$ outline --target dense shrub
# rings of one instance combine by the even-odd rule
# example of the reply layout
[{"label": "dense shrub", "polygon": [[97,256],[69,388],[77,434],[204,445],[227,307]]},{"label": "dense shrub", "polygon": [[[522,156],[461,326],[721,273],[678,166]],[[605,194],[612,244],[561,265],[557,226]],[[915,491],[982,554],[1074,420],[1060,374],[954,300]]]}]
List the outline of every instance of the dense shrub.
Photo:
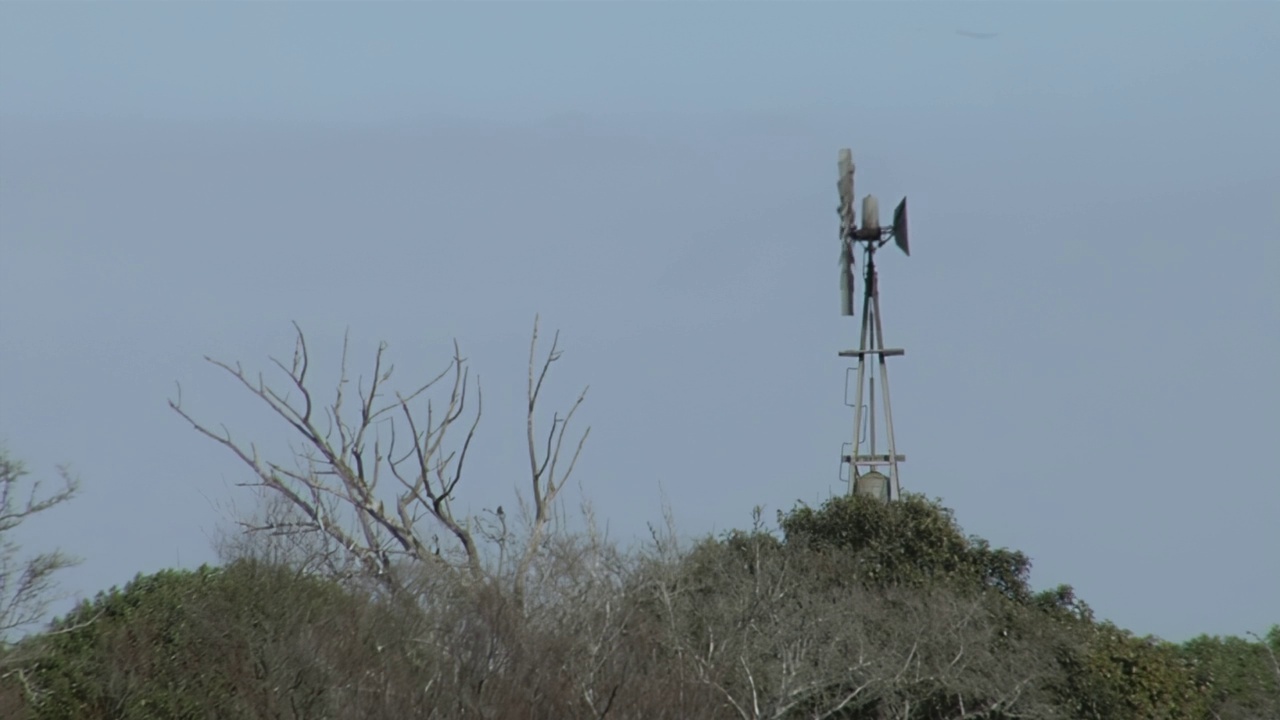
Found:
[{"label": "dense shrub", "polygon": [[196,571],[168,570],[136,578],[123,588],[104,592],[54,623],[50,632],[27,643],[27,649],[40,651],[28,674],[32,686],[39,689],[34,717],[72,720],[113,719],[258,717],[278,702],[280,685],[291,688],[289,698],[299,712],[317,710],[324,691],[335,679],[321,636],[329,632],[349,633],[356,629],[346,622],[358,603],[336,584],[291,573],[289,569],[242,561],[223,568],[202,567]]},{"label": "dense shrub", "polygon": [[1181,651],[1184,657],[1191,665],[1198,682],[1210,688],[1208,701],[1214,718],[1222,720],[1255,720],[1269,718],[1280,718],[1280,625],[1275,625],[1266,636],[1252,640],[1236,637],[1201,636],[1183,644]]},{"label": "dense shrub", "polygon": [[788,543],[800,543],[816,549],[840,549],[858,560],[858,578],[871,584],[920,586],[933,583],[947,583],[959,589],[993,588],[1012,599],[1025,602],[1030,596],[1029,578],[1030,560],[1020,552],[993,548],[982,538],[965,535],[949,509],[920,495],[904,494],[900,501],[887,503],[865,496],[843,496],[832,498],[819,509],[801,507],[782,517],[781,524]]},{"label": "dense shrub", "polygon": [[1280,627],[1264,643],[1203,637],[1181,647],[1132,634],[1098,620],[1067,586],[1032,594],[1027,557],[963,534],[947,509],[910,495],[895,504],[843,497],[781,516],[778,536],[759,525],[679,549],[668,543],[627,555],[596,539],[565,537],[543,547],[518,601],[508,577],[479,580],[469,573],[433,566],[400,573],[409,581],[393,593],[378,584],[301,572],[294,563],[243,558],[220,568],[158,572],[99,595],[0,658],[0,715],[40,720],[412,718],[503,719],[621,718],[625,719],[824,718],[847,720],[1056,720],[1250,720],[1275,716],[1280,667],[1273,665]]}]

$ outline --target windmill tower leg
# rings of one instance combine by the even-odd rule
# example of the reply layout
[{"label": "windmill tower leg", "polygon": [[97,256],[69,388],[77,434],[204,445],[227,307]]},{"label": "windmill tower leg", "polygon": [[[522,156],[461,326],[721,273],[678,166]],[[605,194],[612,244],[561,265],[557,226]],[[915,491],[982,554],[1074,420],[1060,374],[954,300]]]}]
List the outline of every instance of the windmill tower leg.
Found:
[{"label": "windmill tower leg", "polygon": [[[896,501],[900,497],[899,464],[906,457],[898,454],[893,424],[886,358],[905,354],[904,350],[884,347],[883,324],[881,318],[877,275],[873,255],[870,249],[866,256],[862,325],[859,350],[841,351],[841,357],[857,357],[857,389],[855,393],[855,416],[851,454],[846,459],[850,466],[849,494],[866,494]],[[863,405],[869,383],[874,382],[874,378],[868,376],[868,363],[871,356],[875,357],[882,393],[884,428],[889,447],[887,455],[877,454],[873,441],[869,453],[862,453],[861,440],[865,433],[874,439],[876,432],[876,408],[870,408],[871,412],[864,413]],[[870,403],[876,403],[875,395],[873,390],[870,394]]]},{"label": "windmill tower leg", "polygon": [[897,454],[890,396],[889,380],[887,370],[887,357],[890,353],[884,349],[884,338],[878,289],[875,276],[870,280],[873,287],[871,302],[874,306],[875,338],[875,347],[878,351],[879,373],[883,397],[884,418],[888,444],[888,463],[890,483],[890,499],[895,500],[900,499],[900,488],[898,466],[899,458]]},{"label": "windmill tower leg", "polygon": [[872,309],[870,287],[867,287],[862,306],[862,316],[859,349],[857,356],[855,403],[855,415],[849,463],[849,495],[855,494],[859,475],[857,459],[860,455],[863,426],[864,391],[866,386],[866,356],[872,328],[871,315]]}]

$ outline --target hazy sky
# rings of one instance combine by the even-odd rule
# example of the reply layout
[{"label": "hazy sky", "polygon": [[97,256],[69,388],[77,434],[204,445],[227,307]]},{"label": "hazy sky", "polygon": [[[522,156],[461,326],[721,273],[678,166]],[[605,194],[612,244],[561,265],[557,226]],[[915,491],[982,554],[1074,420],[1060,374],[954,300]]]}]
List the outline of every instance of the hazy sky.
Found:
[{"label": "hazy sky", "polygon": [[0,439],[40,477],[69,462],[84,482],[84,496],[22,532],[31,549],[60,546],[86,560],[62,580],[81,597],[159,568],[204,562],[248,471],[166,408],[177,381],[192,412],[273,448],[291,438],[250,397],[200,359],[205,353],[269,371],[268,357],[292,352],[291,319],[308,330],[319,369],[331,374],[345,328],[363,367],[384,339],[404,386],[444,367],[456,336],[485,384],[487,408],[464,497],[474,510],[504,502],[525,478],[521,407],[528,333],[536,311],[566,348],[548,399],[561,404],[590,383],[584,417],[594,427],[578,477],[617,539],[643,538],[667,496],[687,534],[747,526],[753,504],[773,511],[841,492],[838,458],[853,418],[842,402],[846,362],[835,353],[856,343],[857,321],[838,315],[836,150],[854,148],[859,193],[876,192],[884,206],[910,195],[913,257],[890,253],[880,262],[887,341],[908,351],[891,366],[904,489],[941,497],[967,530],[1031,555],[1037,587],[1069,583],[1106,619],[1169,638],[1263,630],[1280,619],[1280,246],[1280,6],[1275,3],[235,3],[6,3],[0,4]]}]

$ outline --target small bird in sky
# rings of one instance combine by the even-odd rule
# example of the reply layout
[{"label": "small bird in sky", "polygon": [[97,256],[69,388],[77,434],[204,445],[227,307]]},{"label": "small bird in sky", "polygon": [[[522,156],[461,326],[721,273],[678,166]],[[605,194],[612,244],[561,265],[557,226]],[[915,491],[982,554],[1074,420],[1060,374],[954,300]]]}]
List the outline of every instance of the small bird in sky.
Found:
[{"label": "small bird in sky", "polygon": [[962,30],[957,30],[956,33],[962,36],[977,39],[989,39],[997,37],[998,33],[990,32],[978,32]]}]

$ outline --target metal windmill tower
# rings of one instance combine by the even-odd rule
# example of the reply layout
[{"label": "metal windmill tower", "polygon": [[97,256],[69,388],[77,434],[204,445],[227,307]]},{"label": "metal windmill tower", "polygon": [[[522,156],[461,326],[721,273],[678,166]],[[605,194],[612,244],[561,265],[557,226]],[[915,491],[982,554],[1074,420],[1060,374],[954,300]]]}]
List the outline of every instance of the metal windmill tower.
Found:
[{"label": "metal windmill tower", "polygon": [[[909,255],[906,198],[895,209],[891,227],[880,227],[877,199],[869,195],[863,198],[861,225],[855,223],[852,152],[843,148],[839,153],[839,206],[841,250],[840,275],[842,315],[855,316],[855,256],[861,253],[863,270],[862,317],[859,349],[840,351],[839,356],[856,358],[856,389],[853,404],[855,416],[852,442],[847,444],[848,454],[842,455],[842,466],[849,464],[848,478],[850,494],[864,494],[895,501],[900,495],[899,464],[907,459],[898,453],[894,432],[886,358],[904,355],[904,349],[885,348],[875,253],[892,239],[904,254]],[[881,387],[884,438],[887,443],[887,454],[877,454],[876,377]],[[846,373],[846,403],[848,403],[848,373]]]}]

